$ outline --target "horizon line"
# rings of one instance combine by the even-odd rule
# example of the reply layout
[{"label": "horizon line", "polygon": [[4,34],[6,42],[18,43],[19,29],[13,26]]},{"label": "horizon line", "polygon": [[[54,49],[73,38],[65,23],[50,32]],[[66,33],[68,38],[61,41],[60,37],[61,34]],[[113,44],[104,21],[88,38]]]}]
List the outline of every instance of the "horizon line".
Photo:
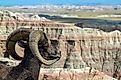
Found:
[{"label": "horizon line", "polygon": [[119,2],[119,4],[115,3],[87,3],[75,4],[77,3],[70,4],[72,3],[68,4],[51,4],[47,3],[45,4],[8,4],[10,5],[6,4],[0,5],[0,7],[10,7],[14,6],[12,7],[17,6],[33,6],[46,5],[78,5],[76,6],[87,5],[85,6],[89,5],[93,5],[91,6],[96,5],[121,5]]}]

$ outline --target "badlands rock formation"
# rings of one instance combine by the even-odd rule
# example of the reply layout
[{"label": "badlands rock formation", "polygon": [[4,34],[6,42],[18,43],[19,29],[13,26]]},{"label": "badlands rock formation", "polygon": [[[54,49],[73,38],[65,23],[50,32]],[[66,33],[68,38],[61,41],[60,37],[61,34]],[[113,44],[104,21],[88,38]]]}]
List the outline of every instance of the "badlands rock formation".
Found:
[{"label": "badlands rock formation", "polygon": [[[39,80],[118,80],[114,78],[112,78],[112,77],[107,75],[104,73],[89,67],[84,67],[86,68],[76,69],[68,69],[70,70],[66,69],[62,70],[64,69],[50,69],[52,70],[48,69],[41,69]],[[90,70],[91,68],[91,72]]]},{"label": "badlands rock formation", "polygon": [[[14,15],[15,13],[10,12],[11,13],[7,14],[9,12],[3,12],[0,12],[1,17],[0,32],[0,36],[1,34],[4,38],[3,40],[1,37],[1,46],[0,51],[2,54],[5,49],[3,50],[7,36],[14,30],[22,27],[29,28],[36,30],[36,29],[43,30],[47,35],[50,41],[50,42],[55,49],[60,49],[61,51],[62,56],[60,60],[56,63],[54,64],[50,67],[49,68],[57,68],[76,69],[81,69],[87,67],[89,67],[104,73],[107,75],[111,76],[120,80],[121,76],[121,36],[121,32],[117,30],[112,31],[110,32],[106,32],[98,29],[88,28],[81,28],[74,26],[66,24],[62,24],[50,21],[51,20],[44,19],[44,21],[42,21],[40,17],[36,15],[31,17],[33,19],[27,20],[29,19],[24,19],[20,16]],[[44,68],[48,68],[49,67],[44,65],[43,66]],[[21,18],[21,20],[17,20],[17,17]],[[104,79],[107,80],[111,80],[109,79]],[[4,22],[7,21],[9,22]],[[3,17],[4,15],[4,19]]]}]

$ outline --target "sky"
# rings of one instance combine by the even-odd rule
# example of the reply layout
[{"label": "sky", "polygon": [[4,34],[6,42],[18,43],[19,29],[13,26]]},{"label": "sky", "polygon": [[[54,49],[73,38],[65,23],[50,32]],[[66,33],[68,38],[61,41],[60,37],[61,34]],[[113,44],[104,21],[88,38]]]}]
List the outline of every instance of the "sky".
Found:
[{"label": "sky", "polygon": [[79,4],[77,5],[81,4],[79,5],[84,4],[98,4],[96,3],[101,4],[121,4],[121,0],[0,0],[0,6],[11,6],[24,5],[34,5],[47,4]]}]

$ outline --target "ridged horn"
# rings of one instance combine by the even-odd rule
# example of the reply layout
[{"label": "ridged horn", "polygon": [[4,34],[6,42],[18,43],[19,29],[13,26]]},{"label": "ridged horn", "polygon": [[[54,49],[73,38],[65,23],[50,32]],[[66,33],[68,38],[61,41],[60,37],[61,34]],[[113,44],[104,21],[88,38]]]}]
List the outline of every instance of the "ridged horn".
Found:
[{"label": "ridged horn", "polygon": [[17,54],[15,50],[15,46],[17,42],[17,41],[22,40],[29,41],[29,35],[32,30],[30,29],[25,28],[21,28],[14,31],[14,32],[9,35],[7,40],[6,43],[6,48],[7,54],[12,56],[14,59],[19,60],[23,59],[23,57],[21,57],[18,55]]},{"label": "ridged horn", "polygon": [[[44,59],[39,51],[38,44],[39,46],[39,42],[42,43],[42,42],[44,39],[45,38],[46,38],[45,33],[43,31],[35,30],[34,32],[33,30],[30,34],[29,39],[29,45],[30,49],[32,52],[38,59],[39,60],[44,64],[46,65],[50,65],[54,63],[60,59],[61,58],[57,58],[52,60],[48,60]],[[46,40],[47,39],[45,39],[45,40]],[[40,45],[41,45],[42,44],[40,44]]]}]

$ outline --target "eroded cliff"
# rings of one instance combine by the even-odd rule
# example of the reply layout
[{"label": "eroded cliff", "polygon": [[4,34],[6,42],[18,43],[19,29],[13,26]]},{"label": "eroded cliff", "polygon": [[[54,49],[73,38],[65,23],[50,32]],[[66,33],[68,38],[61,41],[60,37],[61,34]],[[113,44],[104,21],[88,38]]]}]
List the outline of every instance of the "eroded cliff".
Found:
[{"label": "eroded cliff", "polygon": [[[108,75],[116,78],[120,78],[121,76],[121,47],[121,32],[117,30],[109,32],[106,32],[98,29],[88,28],[80,28],[75,26],[64,24],[54,23],[50,21],[51,22],[45,22],[47,21],[42,22],[41,20],[38,20],[36,24],[36,21],[34,24],[32,21],[33,27],[32,25],[28,25],[28,22],[25,23],[21,25],[19,23],[19,28],[16,24],[18,23],[15,21],[14,22],[14,26],[11,26],[11,23],[7,23],[5,22],[3,26],[1,23],[0,34],[1,36],[6,37],[2,40],[1,38],[1,52],[2,54],[4,50],[2,49],[6,46],[3,43],[6,39],[9,34],[16,29],[23,27],[26,28],[30,28],[34,30],[38,29],[39,30],[43,30],[47,35],[49,40],[53,47],[53,48],[58,49],[61,51],[62,56],[60,60],[56,63],[51,66],[48,66],[42,65],[43,68],[57,68],[76,69],[80,69],[88,67],[92,68],[101,72],[103,72]],[[37,17],[38,19],[38,16],[36,16],[33,18]],[[3,22],[3,20],[0,21]]]}]

